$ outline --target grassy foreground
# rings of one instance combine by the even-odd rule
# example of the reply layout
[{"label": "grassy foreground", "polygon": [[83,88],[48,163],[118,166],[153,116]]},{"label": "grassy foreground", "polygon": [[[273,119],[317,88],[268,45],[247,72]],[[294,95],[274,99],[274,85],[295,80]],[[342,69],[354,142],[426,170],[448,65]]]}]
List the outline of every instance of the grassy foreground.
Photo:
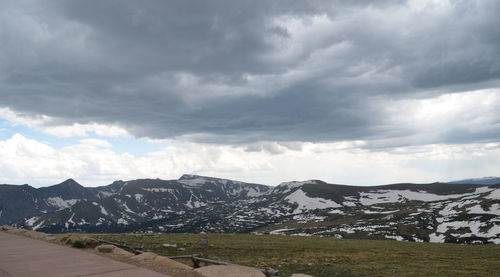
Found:
[{"label": "grassy foreground", "polygon": [[[280,271],[280,276],[289,276],[293,273],[306,273],[317,277],[322,276],[500,276],[500,245],[463,245],[364,240],[354,240],[314,237],[298,237],[273,235],[225,234],[208,234],[209,247],[208,252],[209,258],[248,266],[264,268],[273,268]],[[167,256],[201,253],[200,243],[201,235],[197,234],[94,234],[93,237],[134,246],[141,246],[150,251]],[[176,247],[164,247],[165,243],[178,245]],[[179,260],[192,266],[190,260]]]}]

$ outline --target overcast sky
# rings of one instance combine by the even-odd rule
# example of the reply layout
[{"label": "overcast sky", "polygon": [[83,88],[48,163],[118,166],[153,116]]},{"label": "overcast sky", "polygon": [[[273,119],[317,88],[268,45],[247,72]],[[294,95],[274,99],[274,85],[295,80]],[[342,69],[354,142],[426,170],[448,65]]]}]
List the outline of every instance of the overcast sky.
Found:
[{"label": "overcast sky", "polygon": [[500,1],[254,1],[16,1],[0,3],[0,183],[50,185],[71,177],[87,186],[104,185],[117,179],[154,178],[172,179],[186,173],[223,177],[272,185],[291,180],[320,179],[333,183],[370,185],[399,182],[432,182],[500,174]]}]

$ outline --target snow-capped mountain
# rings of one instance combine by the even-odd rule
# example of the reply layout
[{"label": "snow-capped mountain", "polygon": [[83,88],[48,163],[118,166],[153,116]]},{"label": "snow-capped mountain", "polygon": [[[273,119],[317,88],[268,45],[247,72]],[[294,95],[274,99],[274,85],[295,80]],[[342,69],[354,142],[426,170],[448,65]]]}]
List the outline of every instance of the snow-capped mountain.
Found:
[{"label": "snow-capped mountain", "polygon": [[125,182],[118,191],[106,198],[81,201],[65,209],[32,217],[19,221],[17,225],[47,232],[112,232],[135,231],[199,232],[244,232],[349,238],[391,239],[413,241],[472,243],[500,243],[500,184],[492,185],[436,183],[428,184],[399,184],[365,187],[329,184],[319,180],[283,183],[275,187],[193,175],[184,175],[178,180],[141,179]]},{"label": "snow-capped mountain", "polygon": [[264,227],[257,231],[276,234],[329,236],[347,238],[393,239],[411,241],[476,243],[500,243],[500,184],[490,186],[484,185],[445,184],[439,183],[419,185],[415,184],[400,184],[372,187],[359,187],[332,185],[316,181],[302,185],[284,198],[287,202],[295,204],[292,214],[281,219],[279,223]]},{"label": "snow-capped mountain", "polygon": [[51,232],[80,231],[107,231],[114,230],[119,231],[128,226],[147,223],[154,221],[184,214],[187,211],[211,205],[230,204],[242,200],[252,199],[266,193],[270,188],[262,185],[239,182],[230,180],[190,175],[184,175],[178,180],[142,179],[125,182],[119,191],[103,199],[95,199],[91,201],[82,201],[66,209],[53,213],[49,213],[31,217],[24,222],[25,226]]},{"label": "snow-capped mountain", "polygon": [[93,200],[105,197],[119,190],[124,183],[121,181],[117,181],[110,185],[93,188],[87,188],[82,186],[72,179],[68,179],[62,183],[48,187],[34,188],[28,185],[0,185],[0,224],[5,224],[23,218],[64,209],[72,206],[78,202],[84,200]]},{"label": "snow-capped mountain", "polygon": [[455,184],[475,184],[490,185],[499,184],[500,182],[500,177],[495,177],[492,176],[488,177],[476,178],[460,180],[448,182],[448,183]]}]

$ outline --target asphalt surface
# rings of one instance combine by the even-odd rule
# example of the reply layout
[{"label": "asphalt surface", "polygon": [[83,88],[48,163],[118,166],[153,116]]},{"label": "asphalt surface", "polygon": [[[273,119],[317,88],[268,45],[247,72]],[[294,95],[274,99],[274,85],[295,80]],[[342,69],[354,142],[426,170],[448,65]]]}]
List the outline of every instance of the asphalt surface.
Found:
[{"label": "asphalt surface", "polygon": [[58,245],[21,236],[0,232],[0,277],[75,277],[79,276],[106,277],[163,277],[168,276],[156,272],[134,266],[80,250]]}]

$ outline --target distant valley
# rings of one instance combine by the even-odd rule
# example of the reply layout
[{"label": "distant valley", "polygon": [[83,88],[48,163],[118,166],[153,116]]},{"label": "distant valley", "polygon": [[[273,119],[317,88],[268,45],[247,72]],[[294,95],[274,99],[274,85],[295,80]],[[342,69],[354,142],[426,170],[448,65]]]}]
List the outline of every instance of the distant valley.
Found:
[{"label": "distant valley", "polygon": [[91,188],[82,186],[72,179],[57,185],[37,189],[27,185],[0,185],[0,224],[8,224],[45,232],[200,232],[275,234],[301,236],[319,236],[341,238],[379,239],[391,239],[405,241],[466,243],[474,244],[493,243],[500,244],[500,179],[490,178],[444,183],[420,184],[397,184],[366,187],[331,184],[318,180],[298,182],[285,182],[275,187],[194,175],[184,175],[177,180],[143,179],[115,182],[107,186]]}]

